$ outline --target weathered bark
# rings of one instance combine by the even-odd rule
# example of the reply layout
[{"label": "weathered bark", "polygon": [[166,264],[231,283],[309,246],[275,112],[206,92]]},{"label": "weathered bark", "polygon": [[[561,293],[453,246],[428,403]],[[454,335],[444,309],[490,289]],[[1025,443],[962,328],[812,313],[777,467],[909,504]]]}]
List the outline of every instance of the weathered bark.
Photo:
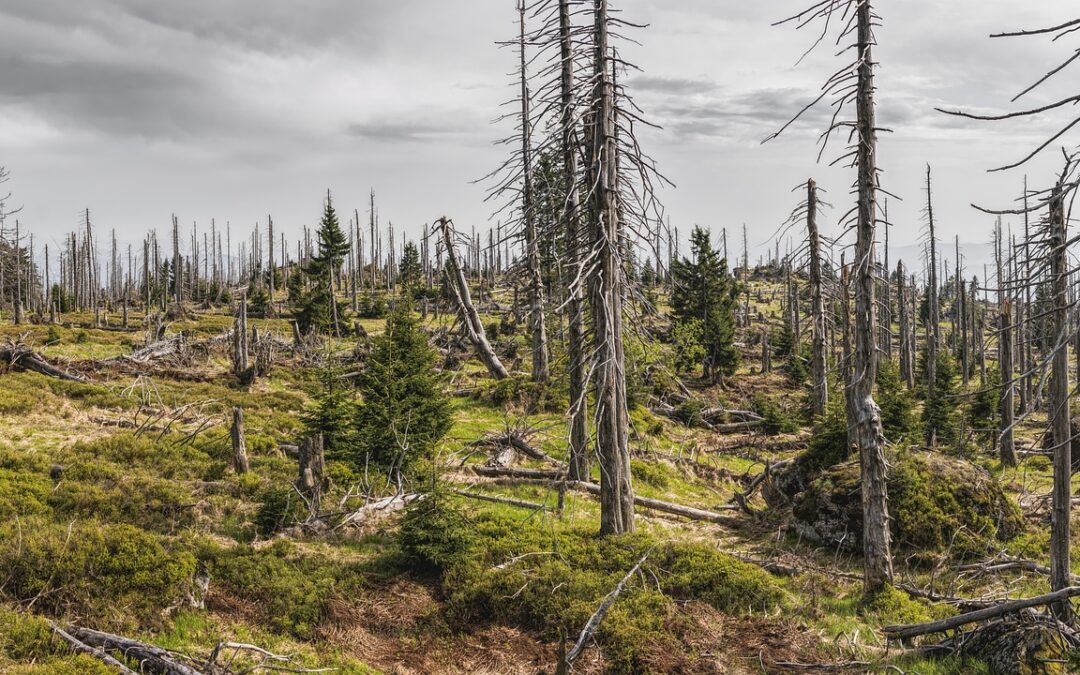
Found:
[{"label": "weathered bark", "polygon": [[872,47],[874,42],[870,1],[858,3],[856,11],[858,26],[857,52],[859,56],[856,106],[858,135],[856,157],[858,176],[857,234],[854,283],[855,291],[854,362],[846,392],[846,407],[849,430],[849,442],[859,449],[862,481],[864,578],[866,592],[877,592],[892,580],[892,566],[886,481],[887,466],[884,451],[884,440],[879,409],[872,396],[877,368],[875,333],[876,317],[873,258],[877,209],[877,146],[873,83]]},{"label": "weathered bark", "polygon": [[767,328],[763,328],[761,333],[762,349],[762,353],[761,357],[762,363],[762,373],[767,374],[772,372],[771,355],[771,350],[769,336],[769,332]]},{"label": "weathered bark", "polygon": [[574,57],[570,0],[560,0],[560,54],[562,62],[561,83],[561,135],[563,159],[563,178],[567,192],[563,216],[565,223],[568,264],[578,278],[567,288],[568,358],[570,406],[569,451],[569,478],[581,481],[589,476],[590,466],[588,447],[588,407],[586,389],[586,348],[581,280],[581,198],[579,189],[578,134],[574,108],[575,104],[574,88],[575,84]]},{"label": "weathered bark", "polygon": [[816,217],[818,205],[817,187],[815,181],[811,179],[807,185],[807,215],[809,262],[809,278],[812,308],[812,341],[811,374],[812,387],[811,408],[814,417],[824,417],[828,403],[828,374],[825,337],[827,328],[822,282],[820,240]]},{"label": "weathered bark", "polygon": [[[1050,265],[1054,307],[1051,320],[1054,347],[1049,397],[1049,407],[1054,447],[1054,468],[1051,515],[1051,536],[1050,547],[1051,587],[1055,592],[1069,587],[1071,570],[1070,566],[1071,466],[1071,432],[1069,398],[1068,340],[1066,333],[1068,329],[1068,274],[1066,225],[1061,185],[1054,188],[1050,204],[1049,225]],[[1051,605],[1054,614],[1061,622],[1072,623],[1073,611],[1070,601],[1062,600]]]},{"label": "weathered bark", "polygon": [[199,671],[184,664],[169,651],[143,642],[121,636],[70,625],[66,630],[67,633],[86,645],[105,651],[122,653],[126,659],[138,662],[140,671],[159,673],[166,675],[202,675]]},{"label": "weathered bark", "polygon": [[[930,257],[928,268],[929,279],[927,290],[929,297],[928,305],[929,311],[926,328],[927,368],[927,400],[933,398],[935,393],[939,340],[939,330],[940,314],[938,300],[938,291],[936,241],[935,224],[933,210],[931,179],[931,168],[927,164],[926,181],[927,212],[929,231]],[[936,429],[930,426],[926,431],[926,444],[932,448],[936,446]]]},{"label": "weathered bark", "polygon": [[882,630],[890,639],[906,640],[931,633],[944,632],[968,624],[983,621],[1030,608],[1047,605],[1055,606],[1063,603],[1068,604],[1069,599],[1080,595],[1080,587],[1066,586],[1051,593],[1031,598],[1011,601],[936,621],[922,624],[884,626]]},{"label": "weathered bark", "polygon": [[526,39],[526,6],[524,0],[519,0],[520,91],[521,107],[522,212],[527,266],[529,280],[530,321],[532,333],[532,378],[534,382],[543,383],[550,377],[546,324],[544,309],[545,303],[540,251],[537,233],[533,186],[533,167],[531,139],[532,132],[531,99],[527,76]]},{"label": "weathered bark", "polygon": [[236,473],[241,474],[246,473],[250,471],[250,466],[247,451],[243,408],[234,406],[232,414],[232,422],[230,433],[233,455],[233,468]]},{"label": "weathered bark", "polygon": [[234,325],[233,342],[233,352],[232,357],[234,373],[239,376],[243,375],[248,369],[249,359],[249,350],[247,326],[247,300],[246,291],[241,291],[237,306]]},{"label": "weathered bark", "polygon": [[1000,422],[998,443],[1000,460],[1004,465],[1013,467],[1017,465],[1017,457],[1015,447],[1013,427],[1015,422],[1014,414],[1015,386],[1013,379],[1013,335],[1011,323],[1012,307],[1008,300],[1002,299],[1000,303],[998,346],[998,356],[1002,387],[1000,402]]},{"label": "weathered bark", "polygon": [[911,329],[911,320],[905,287],[906,276],[903,261],[897,263],[897,302],[899,318],[899,363],[901,379],[909,390],[914,388],[915,362],[913,344],[913,335]]},{"label": "weathered bark", "polygon": [[478,312],[472,302],[467,280],[463,269],[459,263],[453,239],[452,221],[444,217],[437,221],[441,228],[447,255],[447,274],[461,313],[466,330],[481,359],[493,377],[497,379],[505,379],[509,377],[509,373],[501,362],[487,338],[486,333]]},{"label": "weathered bark", "polygon": [[619,218],[618,194],[619,184],[615,130],[615,90],[607,64],[610,53],[608,37],[609,21],[607,0],[594,0],[594,35],[592,110],[592,144],[590,152],[590,184],[592,188],[593,246],[596,259],[591,261],[589,280],[594,330],[597,423],[596,440],[601,472],[601,535],[619,534],[634,531],[633,493],[628,442],[629,429],[622,330],[624,282],[620,253],[622,225]]},{"label": "weathered bark", "polygon": [[297,482],[297,489],[305,496],[314,515],[318,513],[320,507],[322,493],[325,486],[325,465],[324,442],[322,434],[316,434],[302,439],[299,448],[299,474]]}]

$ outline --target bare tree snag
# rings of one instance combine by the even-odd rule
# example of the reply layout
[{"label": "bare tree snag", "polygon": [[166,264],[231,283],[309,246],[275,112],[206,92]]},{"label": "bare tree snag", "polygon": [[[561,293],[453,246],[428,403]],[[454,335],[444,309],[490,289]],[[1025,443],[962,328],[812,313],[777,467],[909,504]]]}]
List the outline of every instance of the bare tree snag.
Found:
[{"label": "bare tree snag", "polygon": [[812,345],[811,368],[812,393],[811,402],[813,416],[819,418],[825,415],[828,403],[828,371],[826,355],[826,333],[827,329],[822,281],[820,240],[817,222],[818,199],[816,182],[812,179],[807,182],[807,217],[809,264],[809,279],[812,308]]},{"label": "bare tree snag", "polygon": [[299,448],[299,475],[296,485],[298,490],[308,502],[309,509],[313,516],[317,515],[320,509],[322,493],[325,486],[325,466],[324,443],[321,433],[302,438]]},{"label": "bare tree snag", "polygon": [[1015,383],[1013,379],[1013,332],[1011,323],[1012,307],[1010,302],[1004,298],[1004,294],[999,291],[999,313],[998,358],[1001,377],[1000,420],[998,443],[1000,460],[1005,466],[1015,467],[1017,463],[1013,429],[1015,422],[1014,417]]},{"label": "bare tree snag", "polygon": [[509,377],[509,373],[503,365],[487,338],[486,333],[478,312],[472,302],[467,280],[463,269],[459,263],[454,242],[454,232],[451,220],[443,217],[437,220],[437,225],[441,228],[447,255],[447,273],[468,334],[481,359],[493,377],[497,379],[505,379]]},{"label": "bare tree snag", "polygon": [[899,363],[901,379],[909,390],[914,388],[915,363],[914,348],[911,317],[905,289],[906,275],[902,260],[897,265],[897,289],[896,293],[899,318]]},{"label": "bare tree snag", "polygon": [[592,249],[595,259],[589,261],[589,283],[593,315],[596,388],[596,440],[601,472],[601,536],[634,531],[633,493],[628,442],[629,428],[623,342],[623,325],[624,272],[621,258],[622,234],[618,203],[619,175],[617,157],[615,90],[608,64],[610,59],[608,0],[594,0],[592,115],[592,144],[589,155],[589,182],[592,187],[591,214],[593,218]]},{"label": "bare tree snag", "polygon": [[233,453],[233,469],[238,475],[250,472],[250,466],[247,451],[243,409],[239,406],[233,408],[232,415],[232,423],[230,431],[230,435]]},{"label": "bare tree snag", "polygon": [[[1053,188],[1048,222],[1053,309],[1050,334],[1054,340],[1049,398],[1049,407],[1054,448],[1050,554],[1051,589],[1057,592],[1070,586],[1070,551],[1071,487],[1072,465],[1071,452],[1072,438],[1069,399],[1068,332],[1068,315],[1069,305],[1066,221],[1062,188],[1060,184]],[[1052,604],[1052,611],[1058,620],[1071,624],[1074,617],[1072,604],[1065,599]]]},{"label": "bare tree snag", "polygon": [[[569,268],[580,278],[582,273],[581,197],[579,187],[579,140],[575,111],[575,79],[573,39],[570,0],[559,0],[559,23],[560,55],[562,63],[560,88],[561,100],[560,134],[563,164],[562,168],[566,194],[564,216]],[[568,286],[567,304],[570,413],[569,446],[569,478],[576,480],[588,479],[590,471],[588,447],[588,402],[586,388],[586,346],[582,290],[580,282],[571,282]]]},{"label": "bare tree snag", "polygon": [[529,90],[526,47],[526,6],[524,0],[519,0],[519,51],[521,114],[522,214],[529,281],[530,321],[532,333],[532,380],[541,384],[550,378],[546,324],[544,311],[545,299],[538,237],[537,233],[533,186],[532,127],[531,95]]},{"label": "bare tree snag", "polygon": [[233,371],[238,376],[242,376],[248,371],[249,361],[249,350],[247,326],[247,298],[246,291],[241,291],[237,306],[233,334]]},{"label": "bare tree snag", "polygon": [[[928,279],[927,291],[929,295],[928,305],[929,311],[926,330],[927,368],[927,399],[933,398],[935,392],[939,341],[940,314],[938,297],[939,291],[937,272],[936,238],[932,196],[931,167],[927,164],[926,173],[926,191],[930,257],[928,267]],[[933,449],[937,445],[937,429],[931,426],[926,431],[926,444]]]},{"label": "bare tree snag", "polygon": [[858,69],[856,108],[857,124],[858,218],[855,269],[855,357],[852,379],[847,389],[847,414],[851,440],[856,441],[860,454],[863,516],[864,572],[866,592],[877,592],[893,579],[886,480],[887,469],[880,411],[872,396],[877,368],[874,333],[876,321],[872,267],[877,211],[877,133],[874,98],[872,47],[875,42],[872,28],[874,19],[869,0],[862,0],[856,5]]}]

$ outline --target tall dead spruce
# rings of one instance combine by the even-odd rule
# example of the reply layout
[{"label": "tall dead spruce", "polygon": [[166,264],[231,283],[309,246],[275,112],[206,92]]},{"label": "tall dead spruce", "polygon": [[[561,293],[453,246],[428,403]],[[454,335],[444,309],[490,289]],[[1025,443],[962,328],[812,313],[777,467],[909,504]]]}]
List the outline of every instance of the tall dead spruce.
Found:
[{"label": "tall dead spruce", "polygon": [[[1068,288],[1069,266],[1066,204],[1070,204],[1080,183],[1080,161],[1074,141],[1070,151],[1063,148],[1065,166],[1052,187],[1039,191],[1028,191],[1026,177],[1022,209],[999,210],[976,207],[985,212],[998,215],[1021,214],[1025,216],[1024,267],[1025,305],[1030,305],[1030,289],[1041,283],[1050,288],[1051,306],[1046,317],[1038,318],[1030,306],[1025,307],[1025,321],[1038,322],[1048,319],[1048,343],[1042,346],[1046,352],[1040,366],[1044,373],[1039,382],[1046,382],[1046,364],[1050,364],[1048,412],[1050,420],[1049,431],[1054,457],[1054,475],[1051,506],[1050,577],[1052,590],[1059,591],[1068,588],[1070,580],[1071,450],[1072,441],[1069,396],[1068,346],[1076,329],[1068,320],[1070,304]],[[979,115],[956,110],[938,110],[947,114],[982,121],[1022,120],[1037,115],[1043,115],[1080,103],[1080,94],[1071,92],[1049,104],[993,115]],[[1049,38],[1053,43],[1070,36],[1075,37],[1080,27],[1080,17],[1051,27],[995,34],[992,38],[1033,37]],[[1063,140],[1080,122],[1080,116],[1071,116],[1070,120],[1058,131],[1022,158],[992,170],[1005,171],[1021,167],[1048,148]],[[1078,53],[1074,48],[1060,65],[1052,69],[1014,97],[1013,102],[1044,86],[1078,59]],[[1058,620],[1071,624],[1075,618],[1071,602],[1064,596],[1052,603],[1051,609]],[[1045,209],[1047,216],[1032,237],[1028,236],[1028,215]],[[1028,399],[1030,395],[1024,387],[1025,415],[1038,406]],[[1027,326],[1026,334],[1038,333],[1034,326]]]},{"label": "tall dead spruce", "polygon": [[[877,367],[874,256],[875,230],[878,220],[877,129],[875,116],[872,49],[875,44],[873,26],[881,22],[868,0],[825,0],[782,22],[802,26],[815,22],[824,22],[826,34],[833,21],[843,26],[837,37],[837,44],[854,37],[854,60],[827,80],[819,97],[806,106],[786,125],[770,138],[777,136],[808,110],[827,99],[834,110],[832,121],[822,136],[822,154],[833,133],[847,130],[853,142],[841,159],[849,159],[857,172],[856,188],[857,204],[845,219],[845,226],[855,229],[856,239],[852,283],[855,299],[852,361],[845,389],[845,405],[849,430],[849,444],[858,450],[860,458],[863,522],[864,583],[866,592],[876,592],[892,580],[892,573],[886,476],[887,471],[880,411],[872,396]],[[855,120],[844,120],[839,117],[853,106],[855,110]]]}]

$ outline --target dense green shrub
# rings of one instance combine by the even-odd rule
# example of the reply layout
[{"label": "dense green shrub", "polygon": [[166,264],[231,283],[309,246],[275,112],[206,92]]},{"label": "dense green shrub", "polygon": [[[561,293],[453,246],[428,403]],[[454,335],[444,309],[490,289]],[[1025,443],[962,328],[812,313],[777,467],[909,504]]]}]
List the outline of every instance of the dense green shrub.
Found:
[{"label": "dense green shrub", "polygon": [[776,402],[759,393],[754,398],[752,407],[763,419],[762,430],[767,434],[773,435],[787,433],[792,433],[798,430],[797,421]]},{"label": "dense green shrub", "polygon": [[271,629],[305,639],[312,638],[327,613],[328,604],[333,598],[346,599],[353,598],[363,585],[363,574],[355,563],[337,561],[314,554],[303,554],[291,543],[280,540],[267,548],[257,549],[247,546],[224,548],[205,546],[199,553],[215,583],[231,594],[257,605],[262,616]]},{"label": "dense green shrub", "polygon": [[79,522],[64,526],[39,519],[30,519],[19,522],[0,524],[0,566],[7,580],[2,590],[4,597],[24,601],[29,598],[38,598],[36,608],[57,616],[72,615],[109,623],[158,620],[162,609],[183,599],[189,590],[195,570],[195,559],[188,551],[173,549],[163,538],[128,525]]},{"label": "dense green shrub", "polygon": [[414,569],[427,574],[440,574],[463,563],[476,540],[471,531],[471,525],[464,511],[443,492],[436,489],[408,506],[401,524],[399,543],[405,558]]},{"label": "dense green shrub", "polygon": [[670,484],[670,476],[669,472],[665,466],[659,463],[642,461],[635,459],[631,461],[631,472],[635,483],[639,482],[654,488],[661,489],[667,488]]}]

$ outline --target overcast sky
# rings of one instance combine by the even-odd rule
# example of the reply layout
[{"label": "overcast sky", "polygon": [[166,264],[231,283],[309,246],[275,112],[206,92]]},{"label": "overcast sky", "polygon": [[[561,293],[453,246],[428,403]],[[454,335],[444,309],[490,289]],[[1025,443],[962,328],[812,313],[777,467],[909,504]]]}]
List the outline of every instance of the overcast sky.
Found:
[{"label": "overcast sky", "polygon": [[[229,221],[245,228],[269,214],[290,233],[317,221],[325,189],[333,189],[338,208],[364,212],[367,191],[376,189],[382,216],[415,237],[423,223],[445,213],[461,225],[486,226],[490,208],[483,203],[484,188],[469,183],[498,165],[505,150],[491,144],[510,130],[490,123],[512,91],[513,53],[493,44],[515,35],[515,0],[4,0],[0,5],[0,164],[8,166],[13,205],[24,207],[18,218],[42,241],[55,242],[78,223],[80,210],[89,208],[99,232],[115,227],[123,240],[136,240],[150,227],[165,228],[174,211],[185,224]],[[798,200],[790,189],[812,175],[829,193],[833,222],[845,212],[852,172],[827,168],[839,145],[818,165],[814,140],[824,121],[817,114],[767,146],[759,142],[814,96],[823,79],[842,65],[830,43],[795,67],[813,34],[769,24],[799,10],[807,0],[613,0],[628,20],[648,24],[622,52],[645,71],[625,80],[650,119],[664,128],[642,135],[642,144],[677,187],[661,193],[673,223],[686,232],[693,223],[733,231],[748,223],[752,245],[761,250]],[[1074,46],[1037,39],[989,40],[991,31],[1055,24],[1075,16],[1075,4],[1064,0],[907,0],[878,3],[885,23],[878,35],[879,124],[895,131],[883,137],[879,153],[884,187],[905,200],[890,203],[894,244],[912,244],[919,236],[923,198],[920,187],[927,161],[935,167],[936,210],[943,238],[975,243],[988,240],[991,220],[968,207],[972,201],[1005,207],[1020,190],[1023,171],[991,175],[985,170],[1021,157],[1068,120],[1058,114],[1042,120],[990,125],[953,120],[932,111],[935,106],[1008,109],[1010,98],[1064,58]],[[1061,75],[1029,103],[1075,93],[1076,71]],[[1052,157],[1026,168],[1034,185],[1047,182]]]}]

